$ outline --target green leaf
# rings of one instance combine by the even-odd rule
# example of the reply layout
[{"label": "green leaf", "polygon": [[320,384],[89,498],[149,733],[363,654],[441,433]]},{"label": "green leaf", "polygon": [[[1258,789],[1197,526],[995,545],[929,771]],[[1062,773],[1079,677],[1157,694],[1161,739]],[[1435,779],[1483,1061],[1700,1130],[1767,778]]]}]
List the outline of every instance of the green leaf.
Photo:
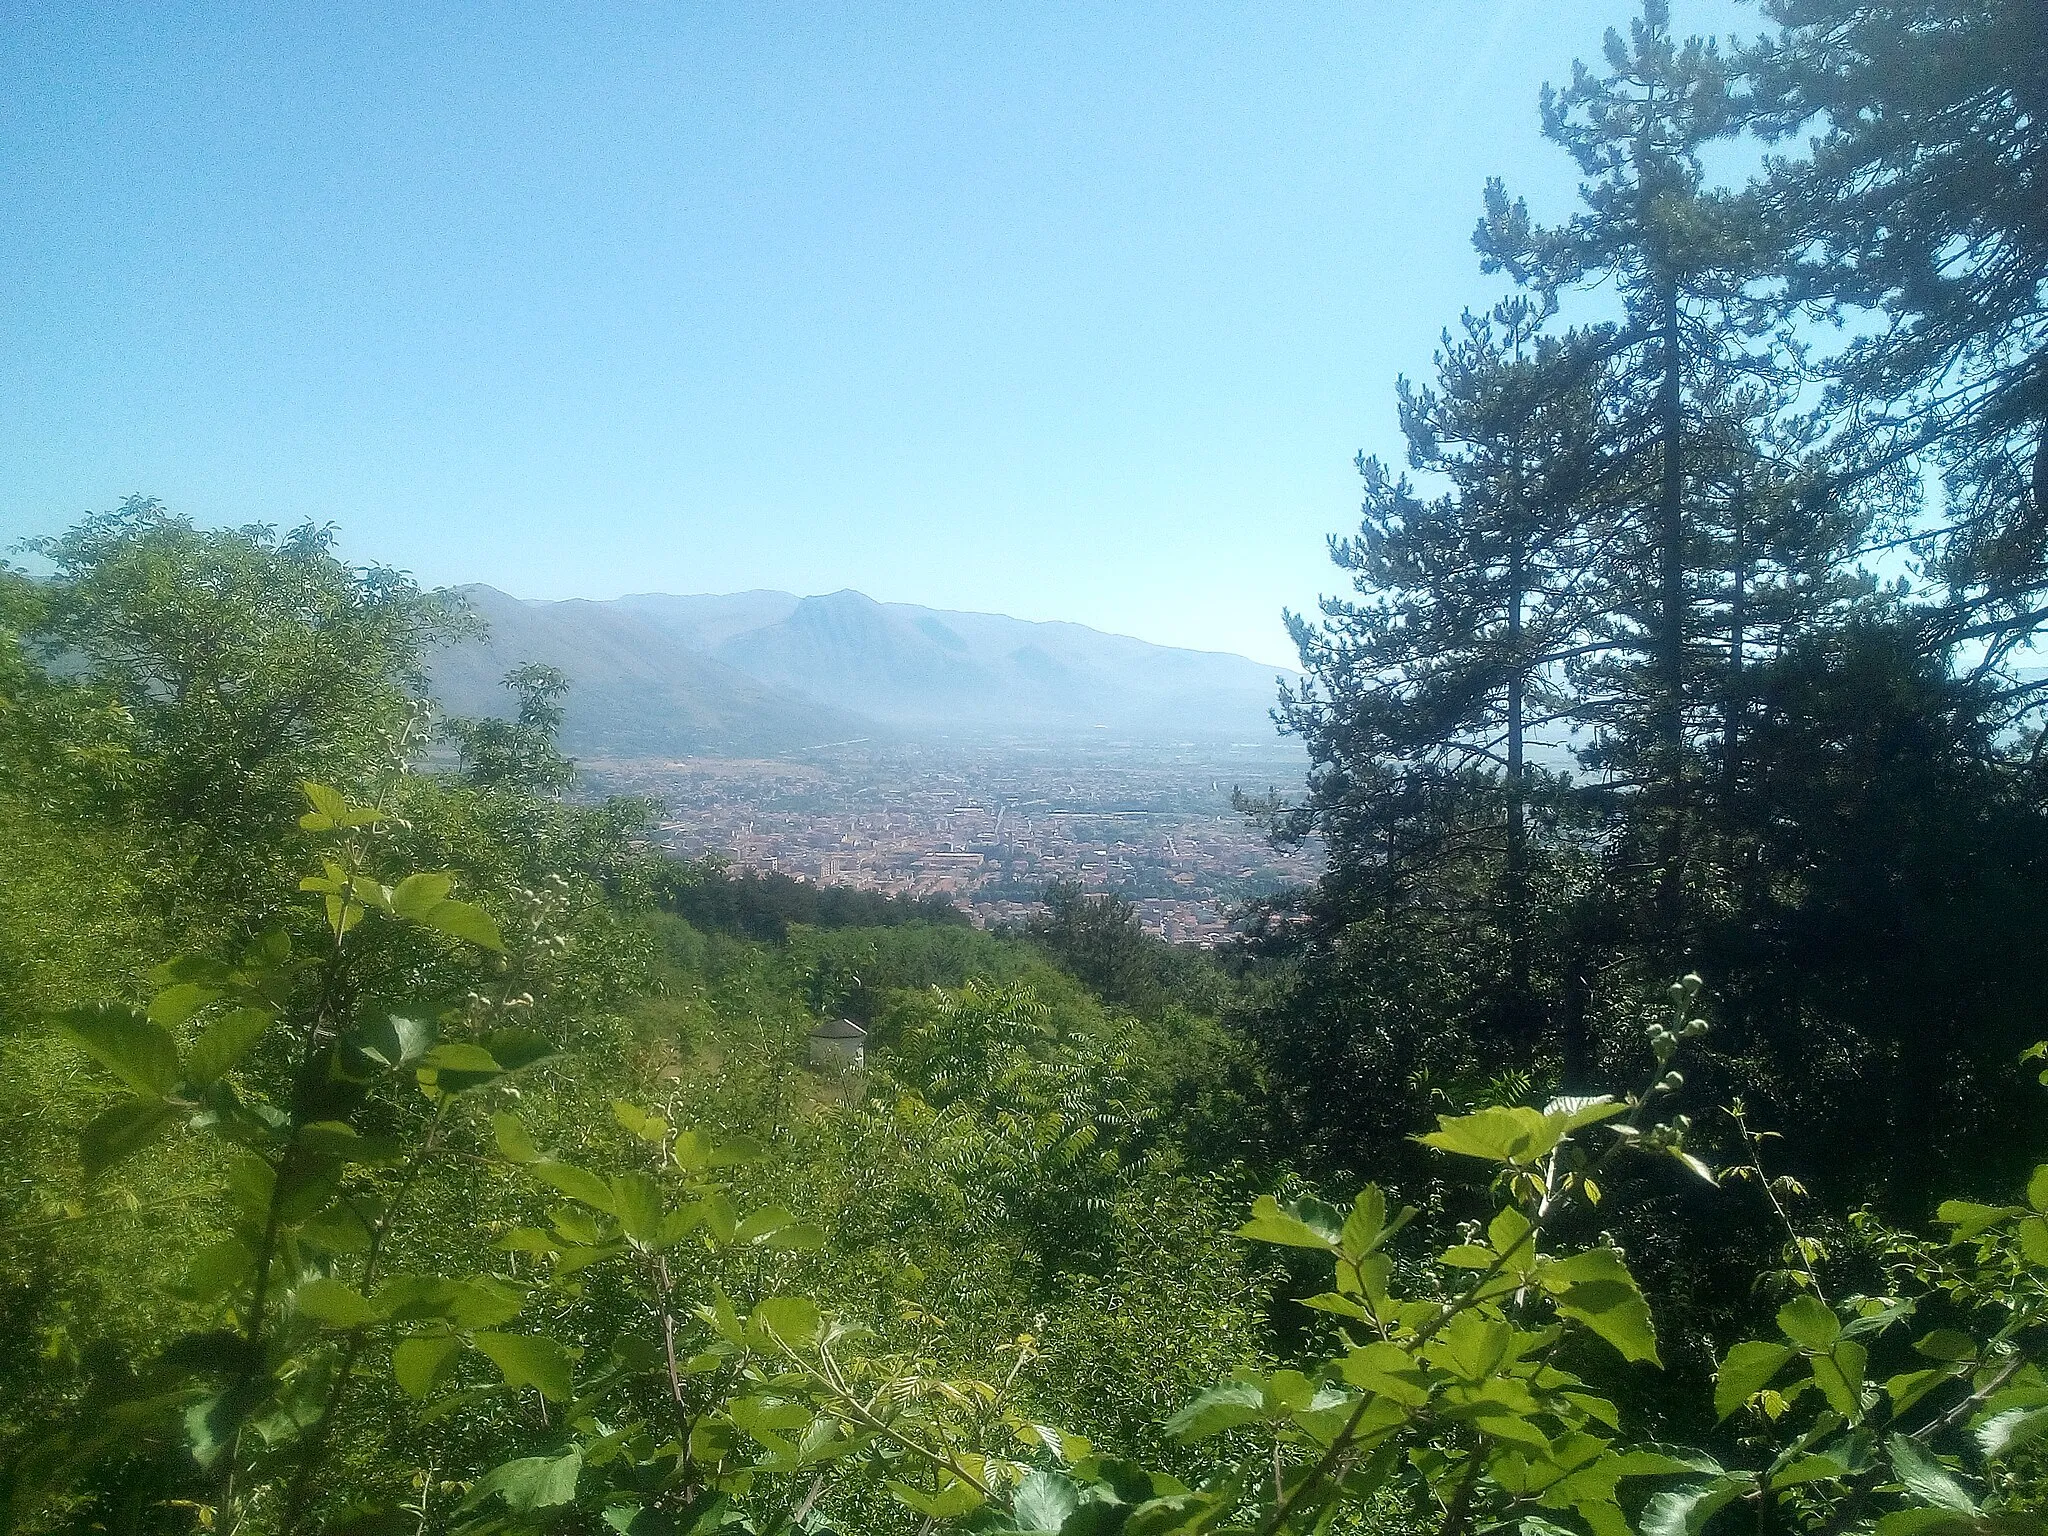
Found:
[{"label": "green leaf", "polygon": [[1747,1479],[1723,1477],[1658,1493],[1649,1500],[1638,1523],[1640,1536],[1697,1536],[1712,1515],[1748,1488]]},{"label": "green leaf", "polygon": [[2043,1164],[2034,1170],[2028,1182],[2026,1194],[2029,1205],[2037,1212],[2048,1214],[2048,1164]]},{"label": "green leaf", "polygon": [[300,818],[300,828],[311,831],[333,830],[346,824],[349,808],[346,800],[340,793],[327,786],[306,782],[301,788],[312,809]]},{"label": "green leaf", "polygon": [[1972,1238],[2014,1216],[2022,1213],[2022,1208],[2015,1206],[1990,1206],[1964,1201],[1952,1200],[1941,1203],[1936,1212],[1936,1222],[1954,1227],[1953,1240],[1960,1241]]},{"label": "green leaf", "polygon": [[508,1111],[497,1111],[490,1116],[495,1141],[501,1156],[514,1164],[532,1164],[541,1161],[541,1156],[523,1122],[514,1114]]},{"label": "green leaf", "polygon": [[1059,1533],[1068,1518],[1081,1504],[1080,1486],[1063,1474],[1035,1468],[1019,1483],[1011,1503],[1011,1517],[1019,1532]]},{"label": "green leaf", "polygon": [[437,1039],[438,1027],[432,1022],[391,1015],[366,1027],[351,1043],[360,1053],[384,1069],[394,1071],[413,1066],[423,1058]]},{"label": "green leaf", "polygon": [[763,1154],[759,1143],[748,1137],[713,1138],[698,1130],[690,1129],[678,1133],[673,1144],[673,1150],[679,1164],[689,1172],[703,1172],[744,1165],[758,1160]]},{"label": "green leaf", "polygon": [[613,1213],[611,1185],[597,1175],[576,1166],[551,1159],[541,1159],[529,1165],[533,1175],[563,1194],[587,1206],[608,1214]]},{"label": "green leaf", "polygon": [[419,922],[424,914],[445,900],[454,883],[453,875],[446,873],[415,873],[404,878],[393,888],[389,903],[392,915],[408,921]]},{"label": "green leaf", "polygon": [[456,1336],[430,1334],[408,1338],[395,1345],[392,1352],[393,1373],[398,1385],[414,1400],[423,1400],[430,1395],[447,1372],[460,1350],[461,1342]]},{"label": "green leaf", "polygon": [[508,1321],[520,1312],[525,1298],[519,1290],[491,1276],[462,1281],[436,1275],[403,1274],[390,1277],[378,1290],[373,1302],[380,1314],[394,1321],[446,1320],[460,1329],[491,1328]]},{"label": "green leaf", "polygon": [[1257,1384],[1233,1380],[1205,1392],[1167,1420],[1163,1431],[1172,1438],[1184,1442],[1195,1442],[1264,1417],[1264,1394]]},{"label": "green leaf", "polygon": [[1338,1364],[1345,1381],[1363,1390],[1388,1399],[1404,1407],[1418,1407],[1427,1402],[1432,1389],[1428,1375],[1408,1353],[1392,1343],[1376,1341],[1350,1351]]},{"label": "green leaf", "polygon": [[913,1510],[933,1520],[942,1521],[956,1519],[975,1510],[985,1502],[984,1496],[970,1485],[951,1478],[949,1474],[941,1474],[946,1483],[937,1493],[930,1493],[898,1480],[889,1480],[885,1486],[890,1495]]},{"label": "green leaf", "polygon": [[1812,1369],[1814,1379],[1833,1409],[1852,1421],[1860,1419],[1862,1411],[1862,1389],[1867,1359],[1865,1348],[1851,1339],[1839,1341],[1829,1354],[1814,1357]]},{"label": "green leaf", "polygon": [[1283,1209],[1272,1195],[1262,1195],[1255,1201],[1251,1220],[1237,1231],[1240,1238],[1282,1245],[1332,1251],[1338,1248],[1337,1234],[1318,1230],[1293,1211]]},{"label": "green leaf", "polygon": [[1451,1153],[1499,1162],[1527,1163],[1548,1153],[1563,1136],[1565,1115],[1552,1120],[1535,1110],[1522,1106],[1491,1106],[1472,1114],[1458,1117],[1439,1116],[1439,1130],[1415,1138],[1424,1144]]},{"label": "green leaf", "polygon": [[2048,1407],[2017,1407],[1995,1413],[1975,1428],[1975,1438],[1986,1461],[1997,1460],[2048,1433]]},{"label": "green leaf", "polygon": [[643,1249],[658,1246],[662,1230],[663,1206],[660,1188],[650,1175],[634,1172],[613,1177],[610,1182],[610,1209],[619,1221],[621,1230],[628,1240]]},{"label": "green leaf", "polygon": [[1718,1420],[1727,1418],[1764,1387],[1796,1352],[1792,1346],[1750,1340],[1733,1346],[1721,1362],[1715,1385],[1714,1405]]},{"label": "green leaf", "polygon": [[659,1114],[639,1107],[623,1100],[614,1100],[612,1106],[614,1117],[622,1127],[640,1139],[658,1144],[669,1139],[669,1126],[667,1120]]},{"label": "green leaf", "polygon": [[1784,1334],[1798,1344],[1810,1350],[1827,1351],[1841,1334],[1841,1324],[1832,1310],[1815,1296],[1801,1293],[1790,1301],[1777,1313],[1777,1322]]},{"label": "green leaf", "polygon": [[815,1303],[803,1297],[771,1297],[760,1303],[753,1311],[748,1326],[749,1336],[766,1346],[780,1344],[792,1348],[804,1348],[814,1343],[822,1331],[823,1319]]},{"label": "green leaf", "polygon": [[2021,1250],[2028,1262],[2038,1267],[2048,1267],[2048,1220],[2040,1216],[2029,1216],[2018,1225],[2018,1237]]},{"label": "green leaf", "polygon": [[480,1332],[473,1336],[472,1343],[497,1366],[508,1386],[516,1389],[532,1386],[550,1401],[567,1401],[573,1394],[571,1357],[564,1346],[555,1340],[541,1336]]},{"label": "green leaf", "polygon": [[443,900],[426,909],[415,921],[451,937],[489,950],[503,952],[504,944],[501,933],[494,921],[480,908],[460,901]]},{"label": "green leaf", "polygon": [[767,1207],[750,1214],[736,1226],[731,1240],[736,1243],[756,1243],[796,1223],[794,1215],[785,1209],[778,1207]]},{"label": "green leaf", "polygon": [[501,1496],[508,1507],[519,1514],[572,1503],[582,1464],[581,1450],[573,1446],[558,1457],[528,1457],[504,1463],[477,1480],[464,1503],[465,1508],[475,1507],[493,1494]]},{"label": "green leaf", "polygon": [[1908,1494],[1922,1504],[1965,1514],[1976,1513],[1976,1503],[1953,1475],[1916,1442],[1906,1435],[1893,1433],[1887,1443],[1894,1471]]},{"label": "green leaf", "polygon": [[[1660,1365],[1652,1317],[1646,1303],[1620,1255],[1608,1248],[1595,1248],[1545,1266],[1540,1275],[1541,1283],[1552,1292],[1558,1313],[1584,1324],[1631,1362],[1644,1362]],[[1556,1288],[1560,1279],[1566,1283],[1562,1291]]]},{"label": "green leaf", "polygon": [[776,1230],[757,1240],[760,1247],[774,1251],[817,1251],[823,1249],[829,1240],[828,1235],[822,1227],[809,1223],[796,1223]]},{"label": "green leaf", "polygon": [[176,1047],[170,1035],[135,1008],[114,1004],[96,1004],[65,1011],[54,1018],[58,1028],[138,1094],[161,1098],[176,1087],[180,1074]]},{"label": "green leaf", "polygon": [[266,1009],[247,1007],[231,1011],[209,1025],[192,1046],[186,1068],[187,1078],[195,1085],[204,1086],[219,1080],[244,1057],[272,1022],[272,1015]]},{"label": "green leaf", "polygon": [[168,1129],[178,1117],[175,1107],[159,1099],[137,1098],[121,1102],[100,1113],[80,1133],[81,1160],[87,1182],[97,1180],[104,1172],[136,1153]]},{"label": "green leaf", "polygon": [[503,1070],[493,1054],[481,1045],[471,1043],[449,1042],[436,1045],[421,1058],[420,1065],[426,1069],[464,1073],[479,1073],[498,1074]]},{"label": "green leaf", "polygon": [[330,1328],[351,1329],[381,1322],[382,1316],[372,1303],[350,1287],[336,1280],[321,1278],[302,1283],[294,1294],[299,1311]]},{"label": "green leaf", "polygon": [[187,1021],[196,1013],[225,995],[223,987],[201,983],[180,983],[164,989],[156,994],[146,1011],[149,1019],[167,1029],[173,1029]]}]

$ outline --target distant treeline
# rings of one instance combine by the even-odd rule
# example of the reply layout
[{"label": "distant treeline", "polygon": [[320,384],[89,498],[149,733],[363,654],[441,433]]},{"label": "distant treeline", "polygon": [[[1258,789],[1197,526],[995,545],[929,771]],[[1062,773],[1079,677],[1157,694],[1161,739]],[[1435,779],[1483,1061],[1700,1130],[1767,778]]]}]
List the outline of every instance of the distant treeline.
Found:
[{"label": "distant treeline", "polygon": [[672,860],[657,878],[657,898],[664,907],[700,929],[766,942],[783,942],[792,926],[823,928],[890,927],[915,922],[968,925],[968,916],[946,897],[893,895],[841,886],[816,885],[779,873],[732,869],[720,859]]}]

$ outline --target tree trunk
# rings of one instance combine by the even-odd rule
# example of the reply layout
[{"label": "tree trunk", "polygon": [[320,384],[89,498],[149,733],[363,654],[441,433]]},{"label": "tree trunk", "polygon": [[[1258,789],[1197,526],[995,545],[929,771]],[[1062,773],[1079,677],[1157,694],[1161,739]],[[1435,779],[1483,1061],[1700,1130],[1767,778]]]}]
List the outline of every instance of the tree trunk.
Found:
[{"label": "tree trunk", "polygon": [[1505,891],[1510,963],[1510,1004],[1517,1031],[1526,1030],[1535,1017],[1530,982],[1530,939],[1528,915],[1525,807],[1524,722],[1527,677],[1523,643],[1525,558],[1519,534],[1511,548],[1507,618],[1510,665],[1507,702],[1506,835]]},{"label": "tree trunk", "polygon": [[1684,723],[1684,618],[1686,603],[1684,524],[1683,407],[1678,283],[1674,272],[1661,279],[1661,376],[1659,394],[1661,470],[1658,529],[1659,589],[1659,624],[1655,650],[1655,732],[1664,816],[1660,839],[1659,917],[1667,937],[1676,937],[1682,918],[1685,844]]}]

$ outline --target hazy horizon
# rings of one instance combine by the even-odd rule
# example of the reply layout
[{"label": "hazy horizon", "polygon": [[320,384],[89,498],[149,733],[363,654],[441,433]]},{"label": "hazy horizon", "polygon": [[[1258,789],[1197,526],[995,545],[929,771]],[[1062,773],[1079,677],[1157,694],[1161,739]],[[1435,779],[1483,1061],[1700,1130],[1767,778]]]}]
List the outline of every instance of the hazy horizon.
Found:
[{"label": "hazy horizon", "polygon": [[[1332,589],[1324,539],[1356,524],[1355,451],[1399,459],[1393,380],[1427,375],[1440,328],[1499,293],[1468,247],[1485,176],[1504,175],[1546,217],[1569,211],[1576,175],[1538,130],[1537,97],[1627,13],[1608,4],[1413,6],[1356,5],[1049,8],[989,19],[945,8],[699,6],[592,14],[524,4],[473,19],[376,5],[340,13],[98,5],[10,11],[0,69],[0,278],[0,547],[142,492],[203,523],[337,521],[348,558],[537,596],[854,587],[882,600],[1072,622],[1165,644],[1293,663],[1279,614]],[[1722,0],[1678,4],[1679,28],[1755,30],[1756,13]]]}]

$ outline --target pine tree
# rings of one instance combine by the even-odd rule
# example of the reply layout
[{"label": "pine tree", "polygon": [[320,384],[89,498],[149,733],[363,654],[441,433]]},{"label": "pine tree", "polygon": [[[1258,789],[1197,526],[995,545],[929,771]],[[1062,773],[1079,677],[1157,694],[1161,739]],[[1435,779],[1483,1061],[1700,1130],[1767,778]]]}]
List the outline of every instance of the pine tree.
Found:
[{"label": "pine tree", "polygon": [[1297,829],[1321,831],[1354,887],[1371,870],[1372,898],[1384,913],[1425,899],[1441,905],[1464,882],[1483,893],[1509,943],[1506,1013],[1525,1028],[1532,1024],[1529,808],[1533,783],[1530,746],[1560,741],[1573,711],[1564,665],[1585,643],[1596,553],[1585,514],[1600,501],[1611,468],[1600,428],[1607,333],[1545,336],[1541,306],[1523,296],[1484,316],[1466,315],[1460,335],[1444,337],[1434,388],[1400,384],[1400,413],[1411,468],[1445,487],[1432,496],[1370,457],[1359,460],[1365,491],[1361,531],[1330,546],[1360,597],[1324,599],[1319,624],[1290,613],[1288,622],[1312,683],[1286,698],[1282,717],[1308,744],[1316,769]]},{"label": "pine tree", "polygon": [[1763,197],[1790,247],[1786,302],[1853,328],[1835,364],[1833,404],[1866,475],[1926,456],[1944,479],[1943,512],[1900,539],[1935,583],[1938,600],[1926,617],[1936,645],[1988,642],[1994,659],[2025,640],[2048,616],[2048,321],[2048,8],[2038,0],[1767,0],[1765,8],[1783,30],[1744,55],[1752,86],[1748,106],[1762,132],[1781,140],[1812,133],[1806,155],[1773,162]]}]

